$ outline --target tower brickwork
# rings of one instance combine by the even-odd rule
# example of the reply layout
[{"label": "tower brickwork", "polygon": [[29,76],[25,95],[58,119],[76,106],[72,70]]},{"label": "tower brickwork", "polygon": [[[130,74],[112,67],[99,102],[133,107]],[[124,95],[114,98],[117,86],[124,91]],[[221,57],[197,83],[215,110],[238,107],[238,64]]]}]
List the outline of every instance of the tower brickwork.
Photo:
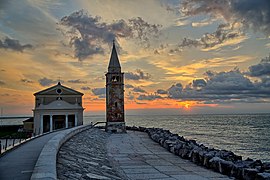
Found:
[{"label": "tower brickwork", "polygon": [[113,41],[113,46],[107,73],[106,74],[106,131],[109,132],[117,132],[121,133],[126,132],[125,124],[124,103],[124,73],[121,72],[121,68],[114,42]]}]

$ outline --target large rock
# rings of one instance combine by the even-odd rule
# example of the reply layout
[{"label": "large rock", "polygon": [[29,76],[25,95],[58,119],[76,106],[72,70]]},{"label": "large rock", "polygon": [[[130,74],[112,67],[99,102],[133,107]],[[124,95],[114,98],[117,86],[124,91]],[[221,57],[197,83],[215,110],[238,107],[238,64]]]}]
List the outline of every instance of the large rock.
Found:
[{"label": "large rock", "polygon": [[213,158],[209,160],[210,166],[210,167],[216,171],[226,175],[231,175],[231,171],[233,167],[234,164],[230,161],[227,161],[222,159],[218,157],[213,157]]},{"label": "large rock", "polygon": [[255,180],[270,180],[270,173],[258,173],[255,178]]},{"label": "large rock", "polygon": [[254,180],[259,172],[257,169],[243,169],[243,179],[248,180]]}]

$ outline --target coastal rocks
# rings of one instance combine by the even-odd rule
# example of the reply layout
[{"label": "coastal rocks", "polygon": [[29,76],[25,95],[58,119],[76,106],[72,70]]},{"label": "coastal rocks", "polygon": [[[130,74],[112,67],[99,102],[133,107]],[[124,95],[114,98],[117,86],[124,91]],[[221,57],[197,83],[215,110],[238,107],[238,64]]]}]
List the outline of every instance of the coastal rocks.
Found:
[{"label": "coastal rocks", "polygon": [[258,173],[256,176],[256,180],[270,180],[270,173]]},{"label": "coastal rocks", "polygon": [[270,163],[263,163],[259,160],[253,160],[249,158],[245,160],[242,160],[242,157],[233,153],[233,152],[225,150],[220,150],[206,147],[202,144],[198,144],[195,140],[188,140],[183,137],[176,134],[171,133],[169,130],[165,130],[161,128],[150,128],[138,127],[132,126],[134,127],[127,127],[127,130],[132,130],[144,132],[148,133],[149,137],[154,141],[158,143],[163,147],[172,153],[179,156],[184,159],[187,159],[198,165],[208,168],[225,175],[239,179],[249,180],[253,179],[260,180],[270,179]]},{"label": "coastal rocks", "polygon": [[57,171],[58,179],[104,179],[124,179],[116,171],[111,164],[107,156],[106,143],[108,134],[98,129],[94,128],[83,132],[76,135],[66,142],[60,149],[58,154],[57,163]]}]

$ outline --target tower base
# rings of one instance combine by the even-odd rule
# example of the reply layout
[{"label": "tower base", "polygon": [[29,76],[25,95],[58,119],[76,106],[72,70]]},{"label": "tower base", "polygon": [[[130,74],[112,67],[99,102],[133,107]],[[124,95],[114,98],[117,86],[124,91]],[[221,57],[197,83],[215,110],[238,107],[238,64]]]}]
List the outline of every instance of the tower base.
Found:
[{"label": "tower base", "polygon": [[105,128],[106,132],[115,133],[126,133],[126,129],[125,122],[106,122],[106,126]]}]

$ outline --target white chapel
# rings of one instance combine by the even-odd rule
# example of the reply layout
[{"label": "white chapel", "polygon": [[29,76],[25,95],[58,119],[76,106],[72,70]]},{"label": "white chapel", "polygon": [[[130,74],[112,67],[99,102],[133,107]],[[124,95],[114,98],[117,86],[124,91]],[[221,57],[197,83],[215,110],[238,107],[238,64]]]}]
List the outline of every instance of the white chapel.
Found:
[{"label": "white chapel", "polygon": [[34,94],[35,98],[35,108],[33,109],[34,119],[34,134],[41,134],[46,132],[50,132],[58,129],[74,127],[83,124],[83,113],[84,109],[82,106],[82,97],[84,94],[67,87],[63,86],[59,81],[58,84],[44,90],[38,92]]}]

